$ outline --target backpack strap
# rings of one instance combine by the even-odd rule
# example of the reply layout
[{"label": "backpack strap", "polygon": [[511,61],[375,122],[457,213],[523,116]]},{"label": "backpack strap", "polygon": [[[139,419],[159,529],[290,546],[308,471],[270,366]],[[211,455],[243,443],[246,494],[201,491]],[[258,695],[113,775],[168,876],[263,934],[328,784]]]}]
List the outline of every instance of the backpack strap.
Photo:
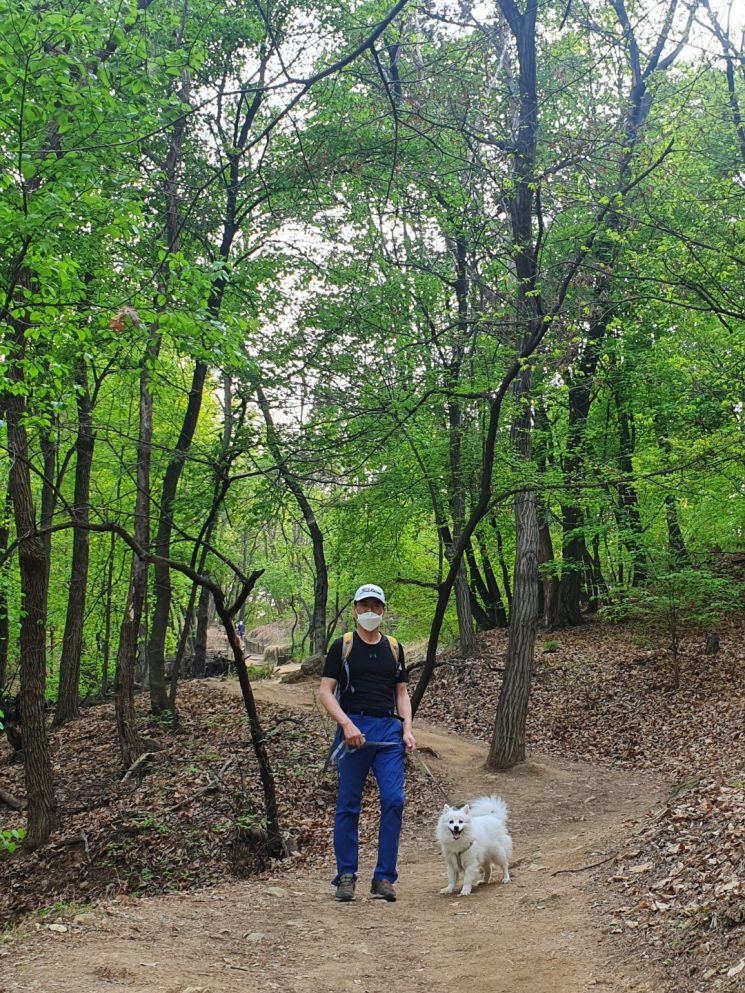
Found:
[{"label": "backpack strap", "polygon": [[343,664],[345,664],[351,652],[353,641],[353,631],[348,631],[343,634],[342,643],[342,652],[341,659]]},{"label": "backpack strap", "polygon": [[[346,631],[342,636],[341,661],[343,670],[346,680],[345,690],[350,688],[353,693],[354,689],[351,685],[351,679],[349,670],[348,659],[352,649],[353,643],[353,631]],[[342,690],[341,685],[341,681],[337,681],[336,694],[337,700],[341,695]]]},{"label": "backpack strap", "polygon": [[401,652],[400,645],[394,637],[390,635],[385,635],[390,647],[391,653],[396,664],[396,677],[402,672],[401,658]]}]

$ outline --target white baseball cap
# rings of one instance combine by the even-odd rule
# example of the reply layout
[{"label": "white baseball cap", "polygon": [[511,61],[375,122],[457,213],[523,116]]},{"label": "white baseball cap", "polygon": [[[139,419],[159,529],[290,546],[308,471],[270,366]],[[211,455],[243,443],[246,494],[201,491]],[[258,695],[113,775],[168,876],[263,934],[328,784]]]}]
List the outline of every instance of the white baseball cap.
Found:
[{"label": "white baseball cap", "polygon": [[354,598],[355,603],[366,598],[373,598],[378,599],[381,603],[385,605],[385,596],[383,590],[378,586],[374,584],[366,584],[359,587],[356,592]]}]

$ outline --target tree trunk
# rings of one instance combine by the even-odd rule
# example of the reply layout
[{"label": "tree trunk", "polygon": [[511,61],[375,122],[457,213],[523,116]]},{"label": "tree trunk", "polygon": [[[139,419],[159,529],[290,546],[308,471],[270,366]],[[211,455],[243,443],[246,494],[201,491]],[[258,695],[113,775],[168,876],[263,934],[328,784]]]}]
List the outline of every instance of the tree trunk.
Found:
[{"label": "tree trunk", "polygon": [[[45,617],[47,590],[48,562],[43,543],[37,532],[29,464],[28,439],[24,422],[26,409],[23,379],[26,325],[25,318],[11,318],[12,332],[8,377],[16,388],[6,392],[5,406],[10,464],[9,487],[15,518],[16,535],[23,536],[18,548],[22,613],[20,637],[20,709],[23,743],[24,770],[28,809],[27,832],[23,843],[30,848],[40,847],[59,825],[45,715],[46,652]],[[24,282],[28,286],[31,277],[25,273]]]},{"label": "tree trunk", "polygon": [[593,565],[593,577],[594,595],[589,607],[592,612],[596,612],[602,604],[608,602],[608,586],[603,574],[600,557],[600,535],[596,533],[593,537],[593,541],[592,545],[593,549],[592,559]]},{"label": "tree trunk", "polygon": [[279,858],[285,853],[280,824],[274,777],[266,745],[266,737],[260,721],[243,654],[243,649],[230,613],[226,607],[222,593],[213,587],[211,591],[217,612],[224,627],[233,656],[247,714],[251,740],[258,763],[264,798],[267,830],[267,849],[270,857]]},{"label": "tree trunk", "polygon": [[[161,496],[156,548],[158,554],[168,558],[170,551],[173,505],[178,484],[198,420],[207,368],[206,363],[200,360],[195,363],[187,405],[175,450],[164,475]],[[150,642],[147,641],[147,629],[144,633],[145,648],[142,654],[142,662],[150,692],[151,710],[155,715],[168,709],[165,680],[165,643],[171,604],[171,584],[168,570],[156,565],[154,587],[155,608],[153,613]],[[163,191],[166,205],[166,242],[169,253],[178,249],[181,235],[182,219],[180,215],[179,172],[181,165],[183,141],[188,117],[184,115],[174,122],[165,162]],[[207,312],[214,320],[218,316],[225,284],[225,278],[221,276],[215,282],[207,304]],[[179,99],[183,105],[189,105],[191,97],[191,79],[189,71],[183,71],[179,81]],[[167,289],[169,272],[166,264],[161,274],[161,292]],[[225,261],[233,235],[228,238],[226,234],[220,255]],[[145,596],[147,588],[147,578],[145,578]]]},{"label": "tree trunk", "polygon": [[[115,704],[118,738],[123,767],[129,768],[144,750],[137,730],[134,703],[134,676],[140,625],[147,584],[147,562],[133,553],[126,607],[120,631],[115,678]],[[150,532],[150,472],[152,429],[152,396],[150,392],[150,369],[157,359],[162,338],[156,324],[149,326],[146,348],[141,364],[139,390],[139,414],[136,479],[137,487],[134,527],[134,538],[143,549],[148,547]]]},{"label": "tree trunk", "polygon": [[147,580],[147,564],[133,554],[126,609],[120,630],[115,677],[115,708],[118,740],[123,767],[127,770],[144,751],[137,728],[134,700],[134,673],[137,649],[139,624],[144,598],[144,591]]},{"label": "tree trunk", "polygon": [[[477,534],[476,539],[479,545],[484,571],[483,577],[476,559],[471,542],[467,547],[465,553],[469,568],[470,584],[472,589],[471,602],[472,613],[481,630],[490,630],[496,627],[505,625],[500,623],[500,608],[502,617],[504,612],[500,594],[495,582],[482,540]],[[479,595],[484,608],[479,606],[476,591]]]},{"label": "tree trunk", "polygon": [[636,490],[634,484],[633,456],[635,448],[635,432],[633,414],[627,409],[621,394],[620,384],[616,383],[614,394],[618,418],[619,438],[619,460],[620,476],[617,488],[619,496],[621,517],[624,531],[622,538],[630,551],[632,563],[631,585],[640,585],[646,578],[647,570],[644,552],[641,518]]},{"label": "tree trunk", "polygon": [[[5,573],[7,569],[7,564],[0,575],[0,696],[4,696],[7,689],[8,673],[9,627],[7,586]],[[6,496],[0,520],[0,556],[4,554],[7,549],[10,535],[10,521],[13,509],[9,485],[6,489]]]},{"label": "tree trunk", "polygon": [[312,540],[314,567],[314,585],[313,614],[311,628],[312,654],[316,656],[325,655],[327,644],[327,624],[328,576],[322,534],[320,527],[315,527],[312,533]]},{"label": "tree trunk", "polygon": [[184,668],[183,664],[194,620],[194,612],[197,586],[193,583],[184,617],[173,666],[169,690],[169,709],[172,713],[176,713],[176,696],[178,683]]},{"label": "tree trunk", "polygon": [[591,349],[588,342],[579,368],[569,386],[569,421],[565,455],[562,461],[565,495],[562,501],[562,564],[558,590],[553,611],[548,614],[548,627],[559,628],[581,624],[580,602],[582,590],[583,567],[586,548],[582,528],[583,524],[579,493],[579,484],[582,478],[583,462],[581,453],[584,441],[584,433],[589,412],[591,378],[594,374],[599,356],[597,348]]},{"label": "tree trunk", "polygon": [[[42,532],[41,539],[44,552],[46,573],[45,582],[45,598],[48,594],[51,562],[52,536],[50,529],[53,521],[57,497],[56,490],[57,443],[51,432],[55,425],[54,418],[52,426],[41,434],[40,445],[42,455],[43,471],[40,500],[40,516],[39,525]],[[45,600],[44,615],[46,625],[47,605]]]},{"label": "tree trunk", "polygon": [[206,670],[206,652],[210,593],[208,587],[202,587],[200,591],[197,609],[196,634],[194,648],[192,674],[198,678],[204,678]]},{"label": "tree trunk", "polygon": [[469,658],[474,654],[475,644],[469,587],[462,560],[455,581],[456,612],[458,617],[459,637],[459,653],[462,658]]},{"label": "tree trunk", "polygon": [[111,643],[111,628],[113,585],[114,554],[116,537],[112,534],[106,569],[106,589],[104,619],[104,632],[101,649],[102,659],[102,671],[101,694],[104,700],[108,693],[109,685],[110,651]]},{"label": "tree trunk", "polygon": [[690,558],[680,526],[678,518],[677,504],[674,494],[668,493],[665,497],[665,506],[668,537],[668,549],[676,569],[690,567]]},{"label": "tree trunk", "polygon": [[311,623],[311,654],[316,655],[325,655],[327,644],[327,627],[326,620],[328,593],[328,574],[324,548],[324,538],[311,505],[296,476],[289,467],[286,459],[282,452],[277,431],[268,402],[261,386],[257,383],[256,390],[257,399],[265,421],[267,432],[267,443],[281,477],[293,496],[303,516],[311,541],[314,566],[314,593]]},{"label": "tree trunk", "polygon": [[495,516],[492,520],[492,524],[496,538],[497,552],[508,609],[509,614],[511,614],[513,604],[512,589],[510,579],[509,571],[504,553],[504,542],[500,529]]},{"label": "tree trunk", "polygon": [[[677,503],[674,492],[669,491],[664,495],[665,513],[668,536],[668,550],[674,569],[690,567],[690,558],[680,526],[679,521]],[[658,444],[667,464],[672,456],[671,446],[667,433],[662,424],[659,416],[654,419],[658,437]]]},{"label": "tree trunk", "polygon": [[[562,501],[562,565],[557,594],[546,625],[552,628],[560,628],[579,625],[582,621],[580,605],[586,549],[580,493],[580,485],[584,477],[585,434],[591,405],[593,383],[611,317],[605,299],[610,290],[611,278],[609,273],[597,286],[596,316],[590,325],[588,336],[576,367],[567,374],[568,390],[568,429],[562,465],[564,484],[564,497]],[[611,260],[607,262],[609,271],[617,249],[612,241]],[[617,230],[621,222],[616,219],[609,226]]]},{"label": "tree trunk", "polygon": [[542,619],[543,626],[547,628],[551,626],[552,619],[555,615],[559,596],[559,582],[554,572],[555,562],[550,530],[543,505],[539,502],[538,506],[539,520],[538,543],[538,558],[540,582],[539,589],[539,597],[540,601],[538,614]]},{"label": "tree trunk", "polygon": [[[521,14],[514,0],[497,0],[516,40],[520,64],[518,132],[512,144],[514,148],[511,195],[508,203],[512,225],[512,244],[517,287],[516,315],[521,337],[516,344],[514,358],[502,376],[498,386],[489,393],[478,496],[454,549],[446,576],[438,586],[438,596],[431,624],[425,659],[417,685],[412,694],[412,710],[416,712],[435,668],[439,636],[448,602],[465,548],[479,523],[490,510],[495,449],[503,400],[508,390],[530,368],[528,362],[562,310],[568,289],[596,239],[597,228],[585,238],[559,284],[554,302],[549,311],[544,313],[538,279],[536,243],[533,238],[532,221],[535,192],[538,185],[535,174],[537,127],[537,95],[535,53],[535,28],[538,0],[527,0],[525,13]],[[533,641],[525,630],[525,637],[513,637],[513,653],[525,657],[518,645]],[[529,525],[531,515],[521,513],[521,522]],[[598,227],[605,215],[602,208],[597,217]],[[521,615],[520,624],[526,625],[525,615]],[[508,579],[504,587],[508,594]],[[504,52],[510,47],[505,43]]]},{"label": "tree trunk", "polygon": [[496,627],[506,628],[508,624],[507,614],[496,577],[494,573],[482,534],[477,534],[476,539],[478,544],[485,577],[490,599],[490,606],[493,611]]},{"label": "tree trunk", "polygon": [[469,595],[472,615],[479,631],[487,631],[492,630],[495,626],[493,619],[490,615],[484,608],[475,593],[472,582],[469,585]]},{"label": "tree trunk", "polygon": [[[451,558],[464,530],[466,501],[462,454],[463,430],[463,413],[459,399],[452,397],[447,402],[449,458],[449,497],[452,519],[452,545],[445,551]],[[448,368],[449,386],[454,392],[460,383],[462,362],[469,331],[468,313],[469,309],[468,293],[467,246],[464,238],[459,236],[453,241],[452,250],[456,273],[454,286],[457,304],[457,336],[454,342],[452,360]],[[468,585],[464,567],[461,560],[455,579],[455,595],[459,637],[459,652],[462,658],[470,658],[476,650]]]},{"label": "tree trunk", "polygon": [[89,551],[89,535],[88,531],[90,484],[94,444],[91,404],[87,375],[83,359],[78,359],[75,373],[78,432],[75,445],[76,461],[74,492],[73,519],[78,526],[74,528],[71,571],[65,628],[63,637],[58,698],[54,721],[56,727],[79,716],[79,684],[88,575]]},{"label": "tree trunk", "polygon": [[607,585],[603,576],[600,559],[600,534],[594,533],[592,543],[592,554],[587,549],[585,565],[585,584],[588,595],[588,612],[592,614],[596,613],[602,604],[607,601]]},{"label": "tree trunk", "polygon": [[[160,513],[155,546],[156,555],[162,558],[168,558],[170,554],[170,544],[173,525],[173,508],[178,485],[198,421],[207,371],[207,364],[200,360],[195,365],[185,414],[173,456],[165,472],[160,501]],[[156,715],[169,709],[165,680],[165,645],[171,602],[171,589],[170,574],[167,567],[156,565],[154,569],[153,595],[155,601],[147,650],[147,661],[149,677],[151,710]]]},{"label": "tree trunk", "polygon": [[529,699],[538,613],[538,574],[537,570],[538,550],[538,526],[535,496],[532,491],[525,491],[517,496],[515,503],[516,529],[516,547],[513,608],[510,619],[508,656],[487,763],[493,769],[507,769],[526,758],[526,738],[525,731]]},{"label": "tree trunk", "polygon": [[[518,492],[515,498],[515,565],[507,660],[487,765],[497,769],[506,769],[525,758],[525,733],[538,613],[538,519],[536,498],[533,491],[527,488]],[[534,182],[538,119],[536,63],[535,55],[537,0],[529,0],[522,15],[513,0],[497,0],[516,40],[519,69],[519,119],[513,164],[514,191],[510,204],[513,250],[517,283],[516,296],[516,317],[523,336],[523,347],[536,336],[543,317],[539,310],[536,293],[537,261],[533,232]],[[525,365],[515,379],[514,392],[518,408],[512,429],[512,445],[527,465],[531,456],[533,415],[531,366]]]},{"label": "tree trunk", "polygon": [[[234,426],[232,380],[228,373],[223,374],[224,407],[223,412],[223,428],[220,454],[215,463],[212,506],[193,547],[190,568],[197,568],[198,574],[204,574],[217,517],[229,485],[229,469],[231,461],[231,444]],[[197,613],[197,625],[193,648],[192,675],[205,675],[207,646],[207,633],[209,625],[209,596],[204,586],[200,591]],[[197,586],[193,584],[173,665],[169,693],[169,708],[172,713],[176,713],[176,694],[189,632],[193,620]],[[245,421],[246,402],[240,405],[239,427]],[[244,537],[243,557],[245,560],[246,552]]]}]

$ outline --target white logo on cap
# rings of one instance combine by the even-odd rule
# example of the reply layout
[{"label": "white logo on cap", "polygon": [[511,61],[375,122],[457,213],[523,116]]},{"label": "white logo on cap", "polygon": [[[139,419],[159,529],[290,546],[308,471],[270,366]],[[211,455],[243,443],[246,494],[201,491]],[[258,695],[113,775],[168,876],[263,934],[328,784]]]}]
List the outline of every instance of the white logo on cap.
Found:
[{"label": "white logo on cap", "polygon": [[385,597],[382,589],[378,586],[374,584],[367,584],[358,588],[355,594],[354,601],[356,602],[369,596],[379,599],[385,605]]}]

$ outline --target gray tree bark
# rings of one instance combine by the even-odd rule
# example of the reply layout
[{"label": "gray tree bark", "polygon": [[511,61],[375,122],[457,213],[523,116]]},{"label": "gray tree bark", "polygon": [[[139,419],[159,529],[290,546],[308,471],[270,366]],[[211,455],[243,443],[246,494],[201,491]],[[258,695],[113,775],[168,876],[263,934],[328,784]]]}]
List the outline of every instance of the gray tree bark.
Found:
[{"label": "gray tree bark", "polygon": [[[512,608],[510,616],[508,655],[487,764],[495,769],[506,769],[525,758],[525,733],[538,613],[538,513],[535,493],[528,486],[516,494],[514,505],[516,540]],[[514,144],[513,174],[514,190],[510,204],[513,250],[516,280],[516,309],[517,326],[523,338],[523,348],[538,332],[542,318],[535,295],[537,263],[533,223],[538,114],[536,64],[536,32],[537,0],[528,0],[523,14],[512,0],[497,0],[517,45],[519,74],[518,123]],[[518,411],[512,425],[512,443],[528,470],[531,453],[533,420],[531,368],[526,363],[515,380],[514,390]]]}]

